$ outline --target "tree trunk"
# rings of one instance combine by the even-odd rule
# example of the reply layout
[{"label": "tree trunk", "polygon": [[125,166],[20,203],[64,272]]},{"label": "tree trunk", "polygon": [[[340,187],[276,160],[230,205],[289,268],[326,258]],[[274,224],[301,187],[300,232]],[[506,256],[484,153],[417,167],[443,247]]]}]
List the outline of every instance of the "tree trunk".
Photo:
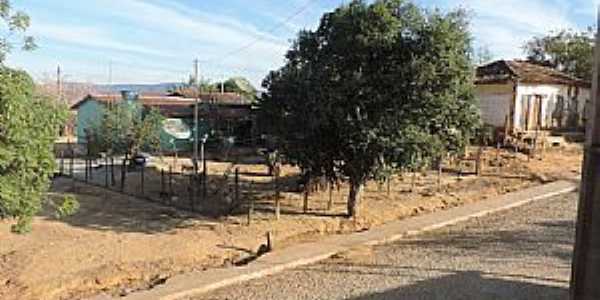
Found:
[{"label": "tree trunk", "polygon": [[364,188],[364,183],[350,182],[350,190],[348,198],[348,217],[356,217],[359,215],[360,211],[362,193]]}]

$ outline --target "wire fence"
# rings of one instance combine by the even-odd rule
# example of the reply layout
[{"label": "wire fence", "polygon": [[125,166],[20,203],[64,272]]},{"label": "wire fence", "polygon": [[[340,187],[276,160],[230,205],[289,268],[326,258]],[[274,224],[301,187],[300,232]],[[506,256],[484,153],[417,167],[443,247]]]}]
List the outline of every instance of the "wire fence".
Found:
[{"label": "wire fence", "polygon": [[239,179],[239,169],[230,169],[219,175],[209,175],[206,162],[200,172],[194,172],[193,167],[184,165],[160,163],[160,158],[152,158],[158,162],[144,162],[141,158],[109,157],[92,158],[66,154],[58,157],[58,176],[70,178],[74,181],[83,183],[106,189],[124,195],[188,211],[210,215],[224,215],[232,213],[241,207],[243,198],[253,197],[252,184]]},{"label": "wire fence", "polygon": [[[224,162],[210,170],[216,164],[213,160],[208,165],[206,155],[197,172],[189,158],[153,156],[145,161],[142,157],[105,156],[97,158],[76,155],[75,151],[61,151],[58,156],[58,175],[82,183],[111,191],[126,196],[207,216],[216,217],[247,214],[248,223],[252,222],[253,214],[258,210],[272,212],[278,220],[282,213],[281,203],[285,193],[297,195],[299,202],[294,207],[296,213],[308,213],[310,209],[309,198],[313,193],[328,192],[327,211],[332,211],[333,206],[332,195],[334,190],[340,191],[340,185],[329,182],[324,178],[306,178],[299,172],[290,176],[289,172],[282,177],[277,167],[273,172],[267,172],[267,165],[260,174],[248,172],[248,164],[239,164],[240,158],[235,158],[228,162]],[[425,170],[407,169],[394,176],[401,178],[402,189],[396,180],[393,184],[391,179],[380,183],[377,192],[386,192],[390,196],[390,190],[413,193],[424,186],[440,190],[448,181],[448,175],[454,174],[458,177],[466,175],[480,175],[482,171],[482,149],[467,157],[444,160],[430,169],[425,177],[417,175]],[[500,148],[487,154],[490,161],[499,159]],[[320,198],[327,197],[325,193],[320,193]],[[249,165],[256,167],[256,161]],[[417,176],[420,183],[417,187]]]}]

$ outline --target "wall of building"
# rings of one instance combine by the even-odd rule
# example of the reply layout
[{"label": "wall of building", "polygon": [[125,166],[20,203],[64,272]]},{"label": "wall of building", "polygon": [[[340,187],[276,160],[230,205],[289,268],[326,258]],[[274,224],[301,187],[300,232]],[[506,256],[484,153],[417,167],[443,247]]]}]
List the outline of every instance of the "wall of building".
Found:
[{"label": "wall of building", "polygon": [[486,125],[491,125],[497,127],[504,127],[505,125],[507,116],[509,116],[511,104],[514,98],[513,93],[513,86],[511,82],[510,84],[494,84],[478,85],[475,93],[480,109],[482,120]]},{"label": "wall of building", "polygon": [[584,122],[584,116],[585,108],[590,99],[590,90],[585,88],[579,88],[562,85],[534,84],[519,84],[517,88],[517,104],[515,107],[514,122],[516,130],[524,130],[522,122],[524,113],[523,108],[523,103],[530,96],[541,96],[541,118],[540,122],[543,129],[574,128],[582,127]]},{"label": "wall of building", "polygon": [[77,112],[76,128],[76,132],[78,143],[87,143],[86,135],[86,131],[91,128],[97,125],[101,117],[104,113],[104,106],[98,102],[93,100],[89,100],[80,105]]}]

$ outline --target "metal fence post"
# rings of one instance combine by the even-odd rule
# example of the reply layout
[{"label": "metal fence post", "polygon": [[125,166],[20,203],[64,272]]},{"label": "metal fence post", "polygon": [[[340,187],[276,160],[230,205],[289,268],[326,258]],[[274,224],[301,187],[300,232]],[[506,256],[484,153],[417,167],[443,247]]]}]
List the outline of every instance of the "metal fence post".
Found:
[{"label": "metal fence post", "polygon": [[161,190],[160,194],[161,198],[164,198],[165,196],[165,173],[163,168],[161,168]]},{"label": "metal fence post", "polygon": [[125,188],[125,185],[127,170],[126,171],[127,165],[127,155],[126,155],[122,163],[121,174],[120,182],[121,182],[120,188],[121,192],[123,192]]},{"label": "metal fence post", "polygon": [[72,152],[71,155],[70,160],[69,173],[71,178],[74,178],[74,152]]},{"label": "metal fence post", "polygon": [[172,181],[173,169],[171,164],[169,167],[169,179],[168,177],[169,183],[168,181],[169,187],[169,197],[172,197],[173,193],[173,179]]},{"label": "metal fence post", "polygon": [[203,198],[206,202],[207,192],[207,174],[208,176],[207,169],[207,164],[206,155],[203,155],[203,176],[202,185],[203,190],[202,192]]},{"label": "metal fence post", "polygon": [[145,193],[144,189],[145,179],[145,166],[142,166],[141,171],[141,187],[140,185],[141,191],[141,195],[144,195]]},{"label": "metal fence post", "polygon": [[111,184],[113,187],[116,183],[114,171],[114,157],[111,156],[110,160],[111,160],[110,170],[111,174]]},{"label": "metal fence post", "polygon": [[105,187],[108,188],[109,184],[109,169],[108,160],[108,156],[105,156],[105,162],[104,166],[105,180]]},{"label": "metal fence post", "polygon": [[89,162],[89,174],[90,180],[94,181],[93,176],[93,161],[90,157]]},{"label": "metal fence post", "polygon": [[60,176],[64,176],[65,175],[64,164],[64,151],[61,151],[60,167],[59,172]]},{"label": "metal fence post", "polygon": [[194,183],[194,175],[189,175],[188,178],[189,178],[188,183],[188,197],[190,205],[191,210],[194,211],[194,196],[195,196],[194,192],[196,187]]},{"label": "metal fence post", "polygon": [[87,156],[85,159],[85,181],[87,184],[89,176],[89,171],[88,164],[89,162]]}]

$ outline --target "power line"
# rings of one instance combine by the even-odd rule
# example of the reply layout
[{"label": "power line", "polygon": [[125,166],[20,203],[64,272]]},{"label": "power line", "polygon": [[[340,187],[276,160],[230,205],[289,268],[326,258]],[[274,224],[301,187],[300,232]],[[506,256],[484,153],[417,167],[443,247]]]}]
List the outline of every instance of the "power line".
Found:
[{"label": "power line", "polygon": [[[309,8],[313,3],[319,0],[308,0],[304,5],[300,7],[297,11],[283,20],[265,32],[272,33],[280,28],[296,17],[301,14]],[[261,38],[257,38],[239,48],[225,54],[221,57],[214,60],[217,61],[221,61],[232,56],[242,52],[250,48],[255,45],[260,41],[264,39]],[[211,62],[207,60],[202,62]]]}]

